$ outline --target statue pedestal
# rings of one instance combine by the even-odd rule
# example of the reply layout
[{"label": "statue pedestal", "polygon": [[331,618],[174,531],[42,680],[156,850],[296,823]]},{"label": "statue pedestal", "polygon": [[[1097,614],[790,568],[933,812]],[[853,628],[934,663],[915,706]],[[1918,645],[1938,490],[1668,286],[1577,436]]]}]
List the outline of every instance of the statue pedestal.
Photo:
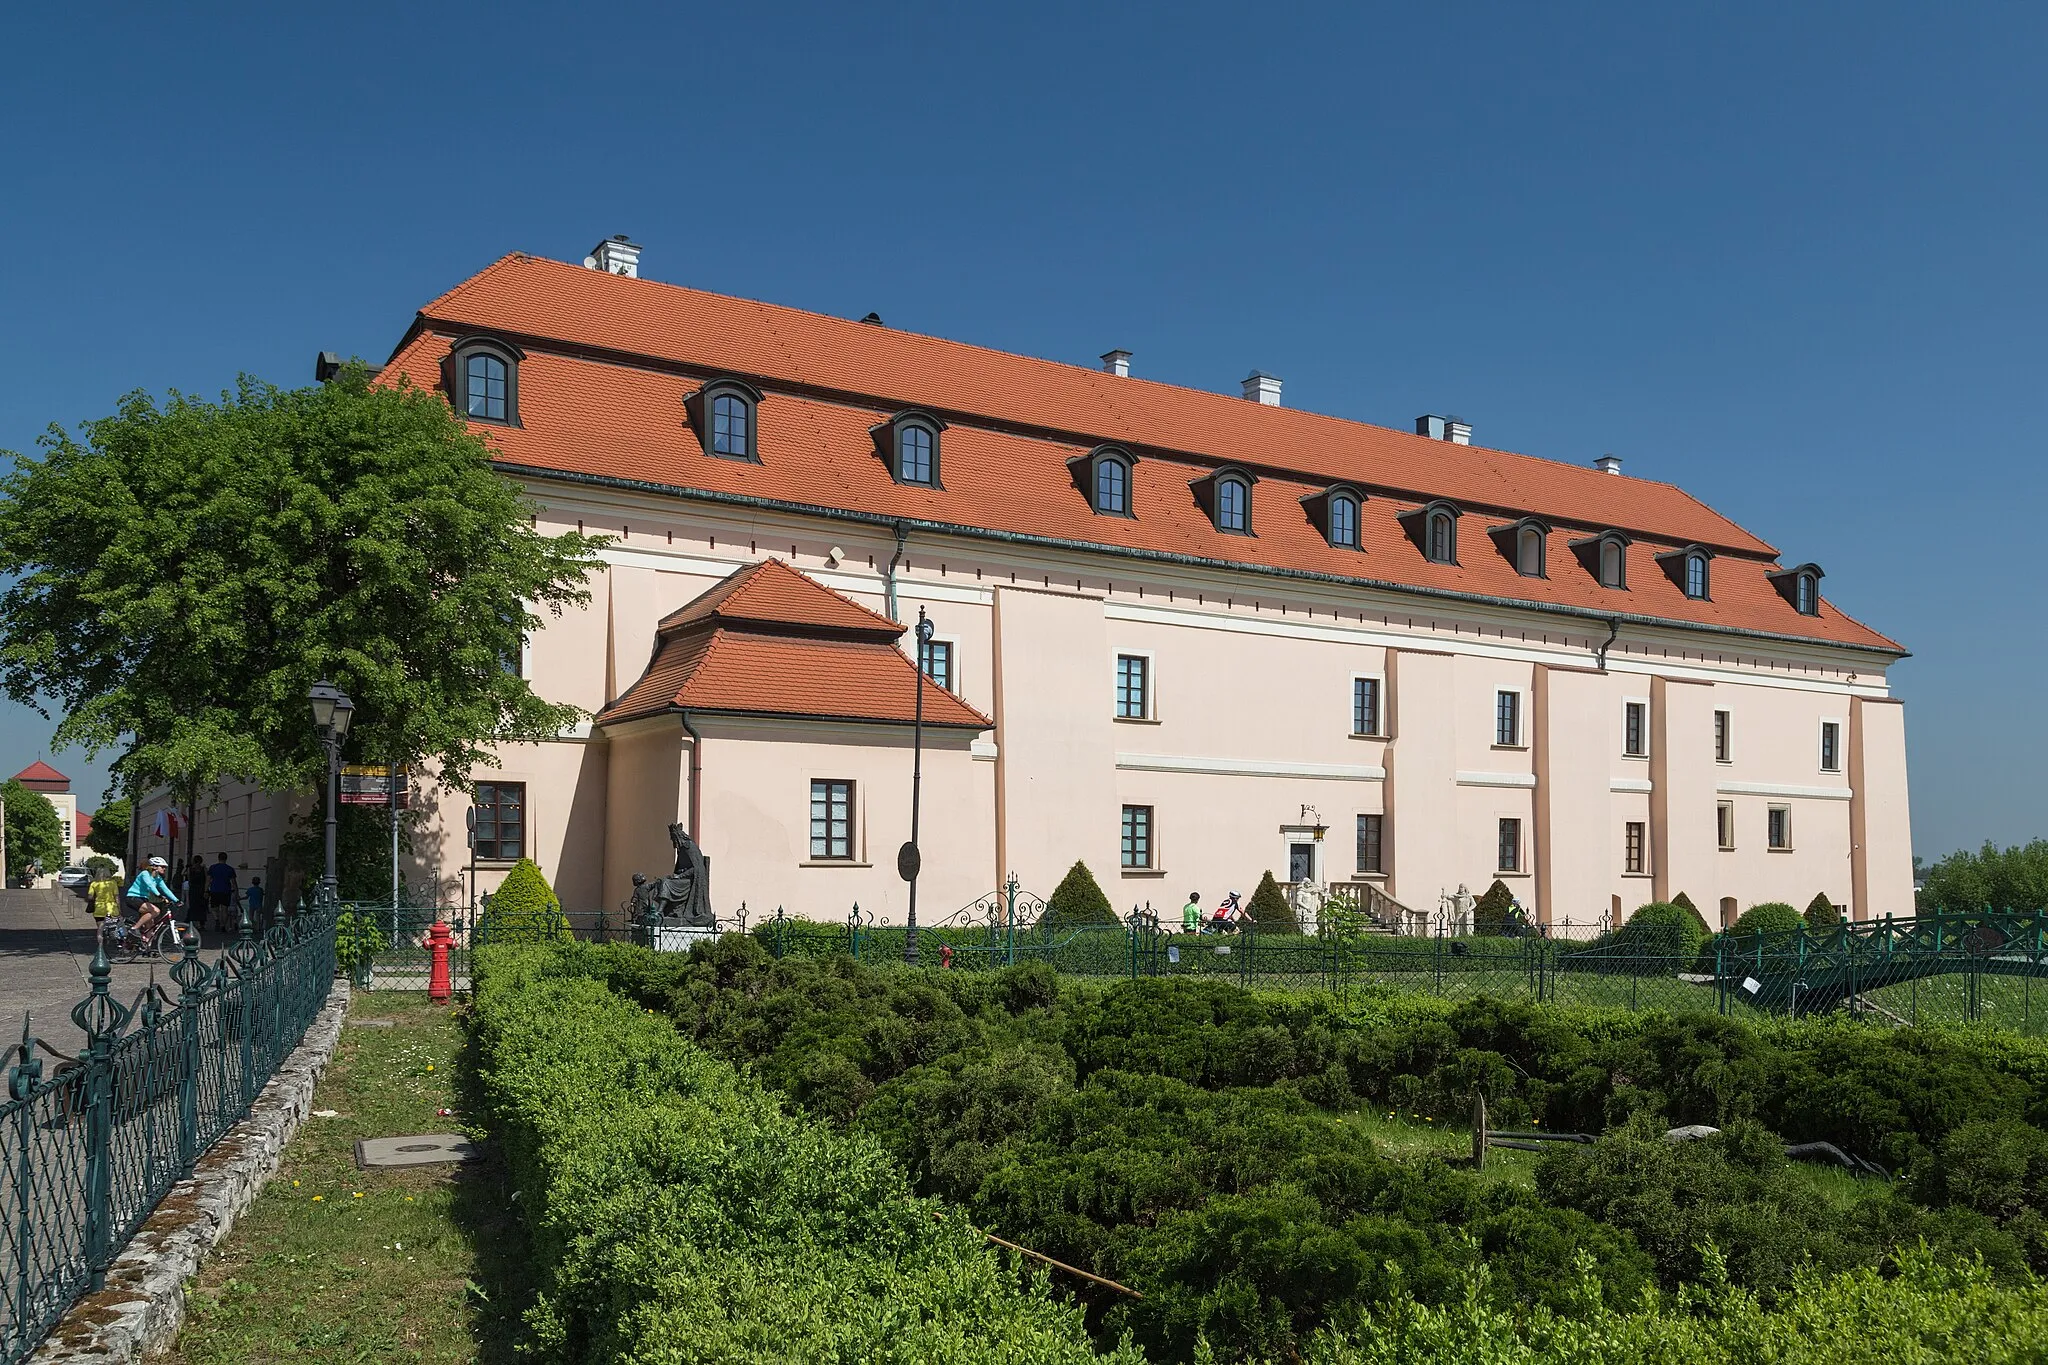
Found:
[{"label": "statue pedestal", "polygon": [[699,943],[710,943],[719,936],[716,929],[709,927],[691,927],[657,924],[651,927],[652,948],[661,952],[685,952]]}]

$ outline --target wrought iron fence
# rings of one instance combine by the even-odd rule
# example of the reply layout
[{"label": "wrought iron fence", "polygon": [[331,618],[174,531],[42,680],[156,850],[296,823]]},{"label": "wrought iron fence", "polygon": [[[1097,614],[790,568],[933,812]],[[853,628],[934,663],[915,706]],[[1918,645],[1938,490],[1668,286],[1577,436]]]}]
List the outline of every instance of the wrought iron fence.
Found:
[{"label": "wrought iron fence", "polygon": [[433,904],[350,902],[341,907],[338,946],[343,970],[359,985],[381,989],[426,990],[431,966],[427,937],[436,920],[446,922],[451,930],[451,973],[459,985],[467,979],[470,950],[482,942],[542,941],[565,937],[599,942],[624,935],[626,917],[599,909],[590,911],[560,910],[508,912],[497,908],[487,892],[474,907],[464,903]]},{"label": "wrought iron fence", "polygon": [[[127,1005],[110,994],[111,968],[102,948],[91,963],[89,992],[70,1013],[88,1041],[77,1056],[67,1055],[34,1036],[25,1018],[21,1043],[7,1046],[7,1101],[0,1109],[0,1365],[24,1360],[79,1294],[99,1289],[116,1256],[173,1185],[191,1173],[199,1156],[241,1118],[327,1000],[336,972],[336,907],[318,907],[257,933],[244,917],[240,938],[208,965],[192,942],[170,970],[178,998],[154,981]],[[45,1075],[44,1054],[57,1064]]]}]

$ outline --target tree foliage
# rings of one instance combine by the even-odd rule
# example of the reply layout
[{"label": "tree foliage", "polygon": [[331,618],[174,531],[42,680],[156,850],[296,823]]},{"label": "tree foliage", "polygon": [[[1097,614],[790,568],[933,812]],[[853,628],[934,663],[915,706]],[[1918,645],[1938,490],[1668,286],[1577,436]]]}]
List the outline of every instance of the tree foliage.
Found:
[{"label": "tree foliage", "polygon": [[1083,861],[1077,860],[1064,876],[1046,903],[1045,919],[1050,927],[1062,928],[1086,925],[1114,924],[1118,922],[1111,903]]},{"label": "tree foliage", "polygon": [[2048,909],[2048,839],[2036,839],[2031,842],[2002,849],[1988,840],[1976,853],[1961,849],[1943,858],[1930,869],[1917,901],[1924,912],[1966,913],[1985,910],[2023,912]]},{"label": "tree foliage", "polygon": [[1474,905],[1473,914],[1473,928],[1475,933],[1483,935],[1506,935],[1515,920],[1515,898],[1502,879],[1496,878]]},{"label": "tree foliage", "polygon": [[133,814],[133,805],[129,798],[122,796],[108,801],[91,816],[91,827],[85,842],[86,846],[96,852],[116,858],[127,857]]},{"label": "tree foliage", "polygon": [[17,875],[33,862],[47,872],[55,872],[63,855],[61,823],[55,808],[43,795],[32,790],[13,777],[0,784],[0,802],[4,802],[6,855],[9,873]]},{"label": "tree foliage", "polygon": [[1829,899],[1824,892],[1818,892],[1803,913],[1803,919],[1809,930],[1823,931],[1837,927],[1843,922],[1841,912]]},{"label": "tree foliage", "polygon": [[1289,903],[1270,870],[1265,870],[1247,906],[1247,911],[1254,925],[1262,932],[1300,933],[1300,925],[1293,908]]},{"label": "tree foliage", "polygon": [[18,456],[0,484],[0,650],[0,688],[17,701],[62,712],[52,743],[99,751],[126,746],[113,769],[132,788],[167,781],[187,800],[229,777],[280,787],[304,785],[323,770],[324,755],[307,713],[306,689],[321,676],[339,683],[357,703],[350,749],[374,760],[431,761],[446,782],[463,783],[494,740],[548,736],[578,718],[573,709],[544,702],[505,664],[543,613],[581,602],[595,538],[541,535],[517,486],[490,469],[491,450],[433,392],[372,384],[360,365],[325,384],[287,392],[248,379],[213,403],[174,392],[161,404],[139,391],[74,435],[52,427],[39,457]]}]

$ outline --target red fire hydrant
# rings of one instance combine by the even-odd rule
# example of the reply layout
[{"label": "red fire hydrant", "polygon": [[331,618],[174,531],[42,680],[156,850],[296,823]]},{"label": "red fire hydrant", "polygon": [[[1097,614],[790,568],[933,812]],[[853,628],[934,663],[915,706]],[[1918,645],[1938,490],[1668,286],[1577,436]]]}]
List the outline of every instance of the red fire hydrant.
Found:
[{"label": "red fire hydrant", "polygon": [[941,967],[945,970],[951,970],[953,963],[954,951],[950,945],[941,945],[940,949]]},{"label": "red fire hydrant", "polygon": [[450,954],[454,936],[445,920],[437,919],[431,927],[426,940],[430,955],[429,1000],[438,1003],[450,1001],[452,995],[452,981]]}]

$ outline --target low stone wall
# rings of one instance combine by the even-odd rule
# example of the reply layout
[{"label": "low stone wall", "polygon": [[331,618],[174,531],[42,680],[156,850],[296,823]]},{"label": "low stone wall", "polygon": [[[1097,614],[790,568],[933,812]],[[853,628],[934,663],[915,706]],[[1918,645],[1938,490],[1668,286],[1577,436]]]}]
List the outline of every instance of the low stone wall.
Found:
[{"label": "low stone wall", "polygon": [[31,1359],[31,1365],[62,1361],[76,1365],[137,1361],[171,1346],[183,1325],[185,1284],[199,1271],[206,1252],[220,1243],[280,1165],[283,1152],[311,1110],[316,1085],[336,1046],[349,999],[348,983],[337,978],[330,999],[308,1029],[300,1046],[286,1059],[257,1098],[249,1114],[200,1157],[193,1175],[173,1187],[111,1267],[103,1288],[78,1300]]}]

